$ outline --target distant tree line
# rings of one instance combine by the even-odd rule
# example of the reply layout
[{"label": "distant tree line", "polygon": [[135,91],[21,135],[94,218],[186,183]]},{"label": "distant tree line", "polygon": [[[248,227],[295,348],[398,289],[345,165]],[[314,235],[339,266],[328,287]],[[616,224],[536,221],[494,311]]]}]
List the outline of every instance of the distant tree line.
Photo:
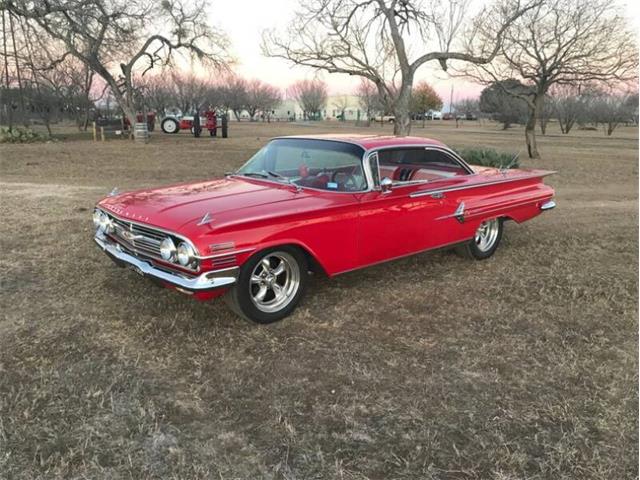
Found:
[{"label": "distant tree line", "polygon": [[[558,85],[550,89],[544,98],[544,110],[538,112],[538,125],[542,134],[546,133],[547,122],[552,119],[556,120],[562,133],[567,134],[575,127],[583,128],[602,126],[604,133],[609,137],[620,124],[638,124],[638,93],[609,91],[599,88],[597,84],[586,85]],[[487,114],[502,125],[504,130],[515,124],[526,125],[529,120],[529,111],[527,102],[523,98],[530,92],[530,88],[513,78],[492,84],[484,89],[481,94],[478,107],[480,112]],[[517,92],[516,96],[511,92]]]},{"label": "distant tree line", "polygon": [[172,71],[165,75],[157,75],[142,77],[136,82],[140,95],[140,99],[144,104],[136,105],[140,111],[143,107],[163,114],[176,113],[188,114],[210,108],[226,111],[231,111],[239,122],[242,118],[243,111],[248,114],[248,119],[252,121],[260,119],[269,120],[273,111],[282,101],[282,94],[280,89],[256,79],[248,80],[233,74],[228,74],[223,76],[203,78],[192,74],[186,74]]},{"label": "distant tree line", "polygon": [[[539,123],[544,129],[552,109],[544,103],[555,86],[591,83],[622,86],[637,79],[638,53],[635,33],[616,2],[608,0],[491,0],[476,10],[466,1],[425,2],[418,0],[301,0],[295,17],[287,28],[279,32],[272,30],[265,31],[262,45],[264,54],[323,71],[358,76],[370,83],[361,85],[360,96],[368,111],[375,97],[387,111],[395,116],[394,134],[409,134],[411,127],[411,101],[416,74],[425,64],[434,64],[485,85],[492,85],[521,100],[507,116],[520,120],[522,103],[525,104],[525,140],[529,157],[539,157],[536,141],[536,130]],[[600,103],[601,110],[612,111],[621,98],[610,98]],[[374,87],[378,96],[370,95]]]}]

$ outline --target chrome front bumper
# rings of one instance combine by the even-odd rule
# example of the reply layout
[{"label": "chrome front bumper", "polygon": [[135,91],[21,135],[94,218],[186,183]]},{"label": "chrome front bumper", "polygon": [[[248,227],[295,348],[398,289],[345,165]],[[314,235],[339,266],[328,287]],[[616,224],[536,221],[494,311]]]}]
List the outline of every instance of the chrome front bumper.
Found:
[{"label": "chrome front bumper", "polygon": [[95,236],[93,240],[115,261],[122,266],[131,268],[138,273],[156,280],[168,283],[176,287],[193,292],[205,291],[232,285],[236,282],[239,272],[239,267],[234,267],[218,270],[208,271],[196,277],[187,277],[172,273],[156,268],[146,261],[140,259],[133,256],[118,248],[117,244],[111,243],[104,237]]}]

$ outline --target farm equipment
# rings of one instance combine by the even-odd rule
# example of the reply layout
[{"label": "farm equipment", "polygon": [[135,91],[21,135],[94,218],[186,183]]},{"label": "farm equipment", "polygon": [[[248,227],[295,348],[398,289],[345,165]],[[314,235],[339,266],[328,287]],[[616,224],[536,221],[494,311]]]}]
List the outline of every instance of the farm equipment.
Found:
[{"label": "farm equipment", "polygon": [[[194,116],[166,116],[161,122],[161,128],[164,133],[170,134],[174,134],[184,130],[194,133]],[[211,136],[213,137],[217,136],[218,121],[218,117],[215,111],[209,110],[204,112],[204,116],[201,115],[199,119],[199,127],[208,130]],[[225,115],[222,115],[222,119],[223,137],[226,137],[227,123],[225,120]]]}]

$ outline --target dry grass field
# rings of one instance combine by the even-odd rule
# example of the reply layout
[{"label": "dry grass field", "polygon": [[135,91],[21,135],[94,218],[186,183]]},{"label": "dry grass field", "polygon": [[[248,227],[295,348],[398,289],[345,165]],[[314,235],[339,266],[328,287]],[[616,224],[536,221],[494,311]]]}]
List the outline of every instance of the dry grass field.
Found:
[{"label": "dry grass field", "polygon": [[[470,262],[445,251],[427,253],[329,279],[315,275],[305,299],[292,317],[271,326],[254,326],[232,315],[222,301],[199,303],[183,295],[159,288],[116,266],[92,244],[92,205],[116,185],[120,190],[216,176],[237,167],[270,136],[339,130],[388,131],[341,125],[233,124],[227,140],[156,134],[147,147],[118,139],[101,144],[77,138],[50,144],[0,145],[1,216],[0,373],[0,478],[213,479],[632,479],[638,477],[638,129],[623,126],[609,139],[600,132],[551,133],[539,140],[543,159],[522,164],[559,171],[547,181],[557,189],[557,209],[523,225],[508,224],[501,248],[486,262]],[[523,131],[468,124],[459,129],[444,121],[412,133],[438,138],[454,146],[487,146],[514,153],[523,145]]]}]

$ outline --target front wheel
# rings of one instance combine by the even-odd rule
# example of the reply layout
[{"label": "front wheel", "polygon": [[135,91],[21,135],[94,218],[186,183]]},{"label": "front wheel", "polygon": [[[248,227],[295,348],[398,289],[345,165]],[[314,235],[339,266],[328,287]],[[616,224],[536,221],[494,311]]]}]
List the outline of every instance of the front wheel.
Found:
[{"label": "front wheel", "polygon": [[277,247],[260,252],[252,257],[242,266],[237,282],[225,295],[225,299],[230,308],[238,315],[255,322],[265,324],[277,321],[289,315],[295,309],[305,290],[307,278],[307,262],[305,256],[300,250],[290,247]]},{"label": "front wheel", "polygon": [[473,239],[466,243],[456,248],[456,252],[462,256],[471,259],[482,260],[491,257],[499,246],[503,231],[503,221],[499,218],[483,221],[476,231]]}]

